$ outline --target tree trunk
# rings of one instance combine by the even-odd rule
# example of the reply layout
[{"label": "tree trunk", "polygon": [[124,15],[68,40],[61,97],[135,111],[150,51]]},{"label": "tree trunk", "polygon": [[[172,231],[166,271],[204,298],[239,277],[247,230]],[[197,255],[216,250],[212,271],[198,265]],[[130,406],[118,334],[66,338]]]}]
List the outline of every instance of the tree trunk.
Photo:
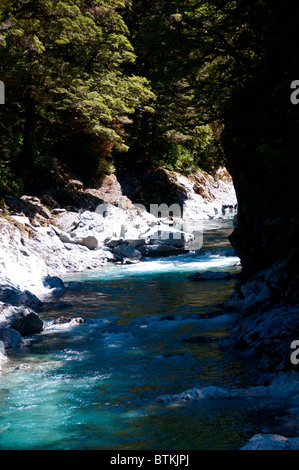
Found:
[{"label": "tree trunk", "polygon": [[35,147],[36,121],[35,102],[30,98],[29,98],[26,105],[25,112],[24,136],[23,147],[23,154],[24,162],[26,167],[31,166],[33,162]]}]

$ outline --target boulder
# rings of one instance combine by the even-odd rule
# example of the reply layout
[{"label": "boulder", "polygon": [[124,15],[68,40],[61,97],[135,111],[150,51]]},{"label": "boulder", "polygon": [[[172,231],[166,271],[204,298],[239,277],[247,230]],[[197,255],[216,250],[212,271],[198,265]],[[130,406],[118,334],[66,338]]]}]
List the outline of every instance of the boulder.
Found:
[{"label": "boulder", "polygon": [[80,217],[78,213],[72,212],[62,212],[55,216],[55,225],[65,232],[70,232],[79,226],[80,221]]},{"label": "boulder", "polygon": [[146,244],[146,240],[143,238],[139,239],[125,239],[125,242],[132,247],[137,249],[138,248]]},{"label": "boulder", "polygon": [[48,277],[44,278],[43,283],[45,287],[51,289],[52,293],[53,293],[56,295],[63,295],[66,291],[66,287],[65,287],[63,282],[59,277],[55,276],[46,276]]},{"label": "boulder", "polygon": [[178,248],[183,248],[187,244],[194,241],[194,235],[168,226],[164,226],[160,225],[159,227],[155,227],[151,230],[146,233],[143,238],[145,238],[147,243],[151,245],[156,245],[160,244],[169,245]]},{"label": "boulder", "polygon": [[0,341],[0,373],[2,370],[2,364],[6,363],[7,361],[7,357],[5,353],[5,349],[3,341]]},{"label": "boulder", "polygon": [[23,308],[18,310],[18,314],[16,319],[11,323],[11,327],[23,336],[28,336],[33,334],[40,333],[43,329],[43,322],[39,316],[35,312],[28,308]]},{"label": "boulder", "polygon": [[30,225],[30,221],[28,217],[24,216],[13,215],[10,217],[18,223],[22,225]]},{"label": "boulder", "polygon": [[4,328],[0,329],[0,342],[3,342],[5,350],[9,349],[9,350],[28,345],[28,342],[23,338],[19,332],[11,328],[7,327],[8,328]]},{"label": "boulder", "polygon": [[109,239],[105,240],[105,245],[110,248],[114,248],[118,246],[119,245],[123,244],[124,242],[123,238],[113,237],[111,238],[107,238]]},{"label": "boulder", "polygon": [[89,250],[93,250],[97,248],[98,246],[98,241],[96,237],[91,235],[89,235],[87,236],[82,238],[79,242],[79,244],[84,246],[88,248]]},{"label": "boulder", "polygon": [[85,323],[84,319],[80,317],[71,318],[71,317],[62,316],[55,319],[51,322],[51,325],[59,325],[64,324],[77,325]]},{"label": "boulder", "polygon": [[63,233],[63,232],[59,234],[59,238],[63,243],[68,244],[73,244],[74,242],[74,241],[67,233]]},{"label": "boulder", "polygon": [[91,251],[85,246],[81,245],[80,245],[73,243],[65,243],[64,246],[68,251],[87,252]]},{"label": "boulder", "polygon": [[97,238],[93,235],[87,234],[83,234],[79,235],[74,232],[70,234],[62,232],[60,233],[59,234],[59,239],[65,244],[70,245],[72,244],[77,245],[81,245],[89,249],[89,250],[93,250],[97,248],[98,246],[98,242]]},{"label": "boulder", "polygon": [[140,247],[140,251],[143,256],[150,257],[158,257],[167,256],[178,255],[188,253],[188,250],[185,250],[181,248],[177,248],[173,246],[168,245],[164,245],[160,244],[162,245],[147,245]]},{"label": "boulder", "polygon": [[142,256],[141,252],[126,244],[123,244],[118,246],[113,249],[113,253],[124,258],[135,258],[140,259]]},{"label": "boulder", "polygon": [[281,435],[275,434],[255,434],[249,441],[245,446],[240,449],[243,450],[299,450],[299,438],[287,438]]},{"label": "boulder", "polygon": [[0,301],[9,304],[16,306],[19,306],[23,305],[35,309],[39,309],[43,306],[43,302],[39,299],[33,294],[28,291],[22,291],[16,286],[9,282],[1,285],[0,288]]}]

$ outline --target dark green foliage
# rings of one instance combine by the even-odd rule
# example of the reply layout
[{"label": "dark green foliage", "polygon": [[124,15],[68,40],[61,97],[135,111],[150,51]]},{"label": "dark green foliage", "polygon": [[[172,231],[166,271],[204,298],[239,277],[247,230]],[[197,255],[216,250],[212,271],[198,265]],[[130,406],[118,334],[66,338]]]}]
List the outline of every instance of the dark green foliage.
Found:
[{"label": "dark green foliage", "polygon": [[145,163],[159,164],[179,170],[188,169],[199,166],[211,172],[225,163],[220,137],[226,110],[232,90],[241,86],[252,72],[253,65],[260,60],[261,44],[258,28],[263,19],[264,11],[258,2],[189,0],[178,0],[170,2],[159,0],[148,1],[134,0],[130,12],[125,18],[132,32],[132,40],[137,56],[136,65],[138,72],[149,79],[156,97],[153,114],[143,113],[136,115],[133,128],[130,132],[132,161],[143,155]]},{"label": "dark green foliage", "polygon": [[[1,153],[10,153],[15,165],[29,181],[36,176],[36,171],[46,173],[51,164],[50,157],[52,144],[67,142],[71,137],[80,134],[91,137],[99,149],[97,157],[98,161],[103,158],[114,148],[120,151],[127,151],[127,146],[124,125],[130,122],[131,116],[137,107],[141,108],[152,95],[148,88],[146,79],[135,74],[125,74],[124,67],[135,60],[133,48],[128,38],[129,33],[120,13],[131,2],[127,1],[81,0],[64,1],[50,0],[18,1],[8,0],[0,4],[0,47],[1,79],[5,82],[7,93],[6,104],[1,106]],[[17,149],[15,135],[22,136]],[[82,156],[82,168],[85,163],[85,155]]]},{"label": "dark green foliage", "polygon": [[263,3],[265,13],[262,24],[256,24],[261,38],[262,50],[258,60],[253,62],[243,87],[235,87],[226,108],[225,127],[223,142],[227,158],[228,168],[233,177],[239,201],[238,226],[232,238],[233,244],[242,259],[243,264],[249,272],[267,268],[276,261],[289,256],[289,271],[298,272],[298,227],[290,222],[299,211],[299,186],[297,182],[299,168],[298,149],[299,107],[291,104],[290,98],[291,92],[290,86],[292,81],[298,79],[299,62],[298,55],[299,37],[298,30],[299,4],[293,0],[285,1],[273,0]]},{"label": "dark green foliage", "polygon": [[[113,159],[118,167],[138,166],[142,169],[162,167],[187,173],[198,167],[210,172],[225,164],[228,156],[231,163],[243,158],[241,151],[235,144],[239,134],[243,137],[245,149],[257,155],[257,167],[263,164],[269,168],[269,176],[275,178],[283,173],[287,156],[295,152],[298,119],[289,105],[289,84],[296,77],[297,65],[294,40],[297,24],[294,4],[290,0],[288,10],[277,0],[262,1],[224,0],[91,0],[2,0],[0,8],[0,78],[6,84],[6,104],[0,106],[0,157],[3,164],[3,180],[11,179],[10,174],[21,176],[27,185],[44,184],[55,158],[65,163],[82,178],[113,170]],[[221,138],[223,127],[233,147]],[[282,45],[294,43],[292,53]],[[241,184],[238,193],[246,192]],[[234,131],[229,133],[234,118]]]}]

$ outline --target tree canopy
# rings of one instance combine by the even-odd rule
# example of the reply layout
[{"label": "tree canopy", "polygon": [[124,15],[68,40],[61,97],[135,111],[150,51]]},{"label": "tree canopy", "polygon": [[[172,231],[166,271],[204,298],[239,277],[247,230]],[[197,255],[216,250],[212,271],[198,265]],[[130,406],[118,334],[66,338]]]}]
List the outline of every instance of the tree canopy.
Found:
[{"label": "tree canopy", "polygon": [[6,85],[6,104],[0,106],[1,123],[0,162],[0,184],[3,190],[11,172],[24,179],[34,179],[36,172],[41,170],[46,174],[55,158],[66,163],[83,176],[105,168],[104,162],[112,158],[145,167],[159,165],[181,171],[192,171],[195,165],[212,172],[225,162],[225,153],[222,148],[221,135],[229,112],[236,96],[264,70],[266,49],[278,39],[267,37],[267,27],[277,6],[275,1],[209,0],[65,0],[3,0],[0,7],[0,78]]},{"label": "tree canopy", "polygon": [[[6,0],[0,7],[0,47],[1,79],[5,82],[7,93],[6,104],[1,110],[1,132],[4,137],[1,143],[2,159],[9,158],[25,169],[31,169],[35,165],[45,165],[53,143],[65,141],[79,135],[90,138],[100,157],[104,157],[112,148],[123,151],[127,149],[124,134],[124,125],[129,123],[135,109],[146,105],[147,100],[153,96],[149,88],[146,78],[124,73],[124,66],[135,61],[135,54],[128,38],[129,32],[120,12],[129,5],[129,1],[101,0],[93,1],[75,0],[71,1],[41,0],[18,1]],[[81,166],[89,162],[86,155]]]}]

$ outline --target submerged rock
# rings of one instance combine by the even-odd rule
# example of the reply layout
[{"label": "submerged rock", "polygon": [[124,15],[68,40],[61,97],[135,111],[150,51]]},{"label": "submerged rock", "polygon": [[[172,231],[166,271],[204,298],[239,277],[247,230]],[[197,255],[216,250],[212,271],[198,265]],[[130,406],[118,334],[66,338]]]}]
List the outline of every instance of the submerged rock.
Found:
[{"label": "submerged rock", "polygon": [[44,326],[43,322],[39,316],[35,312],[28,308],[24,309],[19,309],[17,317],[11,323],[11,327],[15,330],[19,332],[23,336],[27,336],[38,333],[42,331]]},{"label": "submerged rock", "polygon": [[8,328],[1,328],[0,331],[0,341],[3,342],[5,350],[12,350],[20,347],[27,346],[28,346],[29,343],[25,340],[24,339],[19,332],[11,328],[6,327]]},{"label": "submerged rock", "polygon": [[7,361],[7,357],[5,353],[5,346],[3,341],[1,339],[0,344],[0,373],[2,369],[2,364],[6,363]]},{"label": "submerged rock", "polygon": [[43,330],[43,322],[37,313],[28,307],[6,305],[2,305],[0,312],[0,329],[9,327],[17,331],[23,336],[39,333]]},{"label": "submerged rock", "polygon": [[75,317],[75,318],[63,316],[53,320],[50,324],[53,325],[59,325],[64,324],[77,325],[85,323],[84,319],[80,317]]},{"label": "submerged rock", "polygon": [[0,301],[4,303],[13,305],[18,306],[22,305],[37,309],[39,309],[43,304],[38,297],[33,294],[27,290],[23,291],[16,285],[7,280],[6,282],[0,285]]},{"label": "submerged rock", "polygon": [[157,245],[147,245],[140,247],[140,250],[143,256],[148,257],[157,257],[177,255],[188,253],[188,250],[186,250],[182,248],[177,248],[173,246],[167,245],[159,244]]},{"label": "submerged rock", "polygon": [[130,246],[126,244],[121,244],[114,248],[113,249],[113,253],[124,258],[135,258],[140,259],[142,256],[141,252]]},{"label": "submerged rock", "polygon": [[299,450],[299,437],[291,438],[287,438],[283,436],[276,434],[256,434],[251,438],[245,446],[240,449],[243,450]]},{"label": "submerged rock", "polygon": [[188,277],[188,279],[195,281],[216,280],[228,280],[235,279],[238,277],[238,273],[234,273],[218,271],[206,271],[204,272],[200,272],[193,274]]},{"label": "submerged rock", "polygon": [[43,281],[45,287],[51,289],[51,293],[55,294],[56,295],[61,295],[65,293],[66,292],[66,288],[63,282],[59,277],[55,276],[47,276]]}]

